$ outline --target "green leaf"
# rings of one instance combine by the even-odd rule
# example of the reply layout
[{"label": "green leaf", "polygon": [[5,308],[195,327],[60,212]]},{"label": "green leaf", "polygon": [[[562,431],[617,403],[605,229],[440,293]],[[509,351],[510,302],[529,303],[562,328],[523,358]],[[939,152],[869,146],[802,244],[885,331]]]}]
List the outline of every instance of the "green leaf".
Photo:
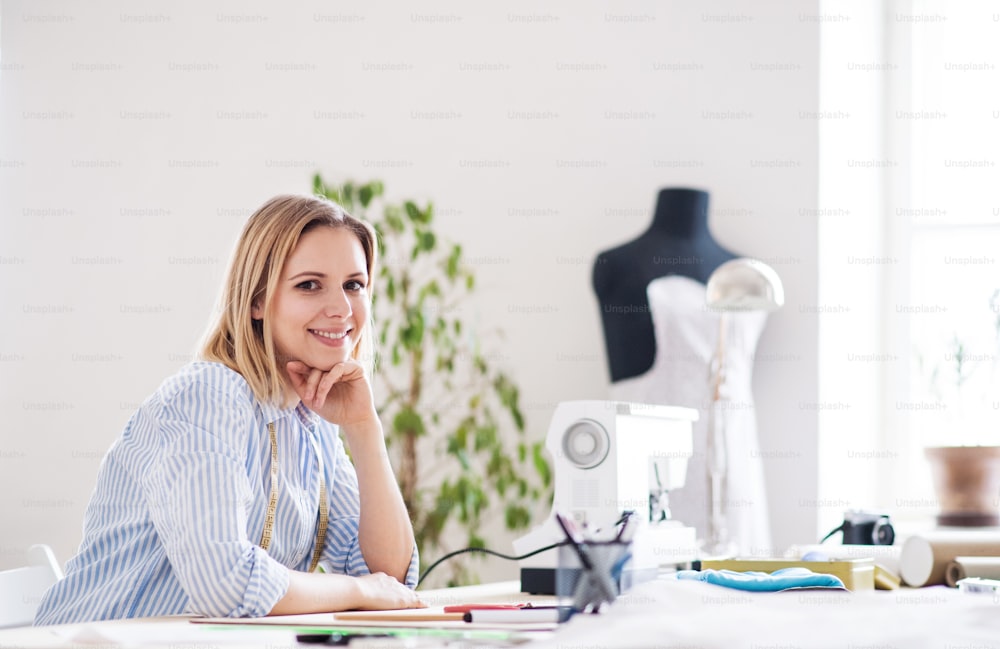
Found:
[{"label": "green leaf", "polygon": [[495,483],[495,487],[498,494],[502,497],[504,497],[510,482],[508,476],[500,475],[497,479]]},{"label": "green leaf", "polygon": [[487,448],[489,448],[497,444],[496,426],[492,425],[483,425],[476,428],[475,443],[475,449],[477,452]]},{"label": "green leaf", "polygon": [[[421,288],[419,292],[419,296],[418,300],[421,302],[431,297],[440,297],[441,293],[440,286],[436,280],[431,280]],[[438,322],[442,319],[438,318]]]},{"label": "green leaf", "polygon": [[[376,232],[376,239],[378,255],[379,259],[384,259],[385,255],[385,239],[381,224],[376,223],[372,225]],[[389,272],[389,267],[384,264],[380,266],[380,276],[386,276]]]},{"label": "green leaf", "polygon": [[542,480],[543,484],[547,487],[551,485],[552,478],[550,465],[543,453],[542,443],[538,442],[532,446],[532,454],[534,466],[536,471]]},{"label": "green leaf", "polygon": [[515,404],[515,405],[510,408],[510,413],[513,419],[516,427],[519,432],[523,433],[525,428],[525,423],[524,419],[523,414]]},{"label": "green leaf", "polygon": [[508,530],[513,530],[522,529],[528,526],[531,522],[531,516],[529,511],[522,506],[515,504],[508,504],[505,511],[505,525]]},{"label": "green leaf", "polygon": [[431,222],[433,214],[433,209],[430,203],[425,210],[421,210],[414,201],[406,201],[404,204],[404,208],[408,216],[413,223],[418,224],[427,225]]},{"label": "green leaf", "polygon": [[486,466],[488,476],[493,477],[500,475],[504,468],[504,458],[499,449],[494,447]]},{"label": "green leaf", "polygon": [[457,244],[454,244],[447,258],[445,268],[446,275],[449,280],[453,282],[456,278],[458,274],[461,255],[461,246]]},{"label": "green leaf", "polygon": [[405,201],[404,205],[405,213],[412,222],[416,223],[420,223],[424,222],[424,217],[415,203],[411,201]]},{"label": "green leaf", "polygon": [[367,208],[374,196],[374,192],[370,184],[361,186],[359,193],[359,197],[361,204],[364,208]]},{"label": "green leaf", "polygon": [[399,328],[399,338],[405,348],[410,351],[420,349],[423,343],[424,335],[424,320],[423,315],[418,309],[410,308],[406,312],[406,321],[404,325]]},{"label": "green leaf", "polygon": [[409,436],[410,435],[418,437],[423,436],[426,432],[423,421],[420,415],[411,408],[407,406],[402,408],[395,416],[393,420],[393,430],[400,434]]},{"label": "green leaf", "polygon": [[394,206],[386,206],[383,213],[383,217],[390,230],[395,234],[399,234],[405,231],[406,226],[402,218],[402,213],[398,207]]},{"label": "green leaf", "polygon": [[470,483],[470,488],[466,491],[467,505],[470,513],[470,517],[475,520],[479,519],[483,509],[487,507],[489,503],[488,499],[485,493],[478,484]]},{"label": "green leaf", "polygon": [[422,251],[429,252],[434,249],[436,242],[436,237],[432,231],[421,231],[420,236],[420,247]]},{"label": "green leaf", "polygon": [[468,440],[469,424],[468,420],[463,420],[458,426],[455,431],[454,436],[457,445],[462,448],[466,448],[468,445]]},{"label": "green leaf", "polygon": [[511,381],[507,375],[501,373],[497,375],[494,381],[494,387],[502,404],[509,412],[514,421],[518,431],[524,431],[524,419],[519,407],[519,391],[516,385]]}]

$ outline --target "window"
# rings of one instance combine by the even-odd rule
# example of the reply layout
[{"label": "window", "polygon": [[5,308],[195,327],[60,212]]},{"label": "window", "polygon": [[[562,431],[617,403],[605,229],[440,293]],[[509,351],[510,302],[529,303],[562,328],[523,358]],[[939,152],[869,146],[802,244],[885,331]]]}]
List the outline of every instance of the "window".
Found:
[{"label": "window", "polygon": [[[982,0],[947,3],[916,0],[909,13],[895,12],[889,18],[888,35],[908,44],[910,81],[899,88],[900,105],[889,118],[906,123],[906,128],[898,129],[888,145],[909,153],[908,177],[898,188],[899,203],[887,217],[900,220],[896,243],[908,258],[907,277],[897,277],[893,282],[908,289],[909,302],[896,308],[898,318],[909,320],[899,331],[907,331],[911,352],[902,423],[909,434],[903,441],[909,445],[1000,443],[1000,367],[997,360],[1000,310],[1000,150],[1000,5]],[[926,489],[926,471],[922,465],[907,467],[898,482],[904,493]]]},{"label": "window", "polygon": [[821,63],[820,296],[829,311],[820,322],[821,399],[831,408],[820,416],[821,500],[820,530],[832,528],[846,508],[885,508],[904,521],[929,521],[937,509],[923,447],[937,443],[977,443],[976,430],[987,430],[993,444],[1000,442],[1000,226],[1000,6],[984,0],[948,3],[919,0],[890,0],[874,3],[822,2],[822,14],[848,18],[823,22]]}]

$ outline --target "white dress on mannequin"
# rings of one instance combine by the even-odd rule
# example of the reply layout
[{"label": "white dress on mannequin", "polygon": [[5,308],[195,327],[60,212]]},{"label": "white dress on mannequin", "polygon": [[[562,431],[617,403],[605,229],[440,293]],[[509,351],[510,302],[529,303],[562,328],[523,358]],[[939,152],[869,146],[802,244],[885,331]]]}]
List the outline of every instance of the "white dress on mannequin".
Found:
[{"label": "white dress on mannequin", "polygon": [[[646,289],[655,332],[656,354],[652,367],[645,374],[615,382],[610,386],[613,400],[689,407],[699,410],[700,418],[694,424],[694,455],[689,461],[685,486],[669,493],[671,517],[696,528],[699,540],[708,539],[710,510],[706,447],[712,417],[713,371],[721,317],[705,306],[705,285],[689,277],[670,275],[653,280]],[[728,471],[728,487],[724,505],[727,534],[737,553],[747,556],[772,556],[763,469],[757,436],[755,411],[751,389],[754,353],[766,320],[765,312],[732,312],[726,315],[725,378],[721,398]]]}]

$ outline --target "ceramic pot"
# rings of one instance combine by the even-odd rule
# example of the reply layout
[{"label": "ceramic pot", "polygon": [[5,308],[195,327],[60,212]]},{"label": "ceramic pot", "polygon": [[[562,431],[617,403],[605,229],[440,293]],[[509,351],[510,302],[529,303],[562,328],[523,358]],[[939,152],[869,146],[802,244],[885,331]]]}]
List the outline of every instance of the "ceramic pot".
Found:
[{"label": "ceramic pot", "polygon": [[933,481],[940,508],[936,523],[942,526],[975,527],[1000,525],[1000,446],[958,446],[954,447],[925,447],[925,455],[930,462]]}]

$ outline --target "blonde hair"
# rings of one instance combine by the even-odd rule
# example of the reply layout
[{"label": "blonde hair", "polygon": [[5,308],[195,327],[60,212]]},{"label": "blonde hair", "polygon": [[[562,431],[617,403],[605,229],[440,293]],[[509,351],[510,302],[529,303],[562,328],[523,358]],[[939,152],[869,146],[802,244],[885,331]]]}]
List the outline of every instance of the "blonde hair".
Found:
[{"label": "blonde hair", "polygon": [[[269,200],[250,216],[237,242],[222,291],[220,313],[206,335],[200,354],[203,359],[222,363],[243,376],[259,401],[280,406],[284,396],[285,383],[279,370],[273,339],[270,306],[286,261],[303,234],[314,228],[323,226],[347,229],[357,237],[365,254],[369,293],[374,279],[377,250],[376,233],[369,224],[352,216],[332,201],[317,196],[279,195]],[[374,329],[369,321],[352,352],[352,357],[364,361],[370,374],[374,347]],[[251,317],[254,304],[260,307],[264,319],[256,321]]]}]

